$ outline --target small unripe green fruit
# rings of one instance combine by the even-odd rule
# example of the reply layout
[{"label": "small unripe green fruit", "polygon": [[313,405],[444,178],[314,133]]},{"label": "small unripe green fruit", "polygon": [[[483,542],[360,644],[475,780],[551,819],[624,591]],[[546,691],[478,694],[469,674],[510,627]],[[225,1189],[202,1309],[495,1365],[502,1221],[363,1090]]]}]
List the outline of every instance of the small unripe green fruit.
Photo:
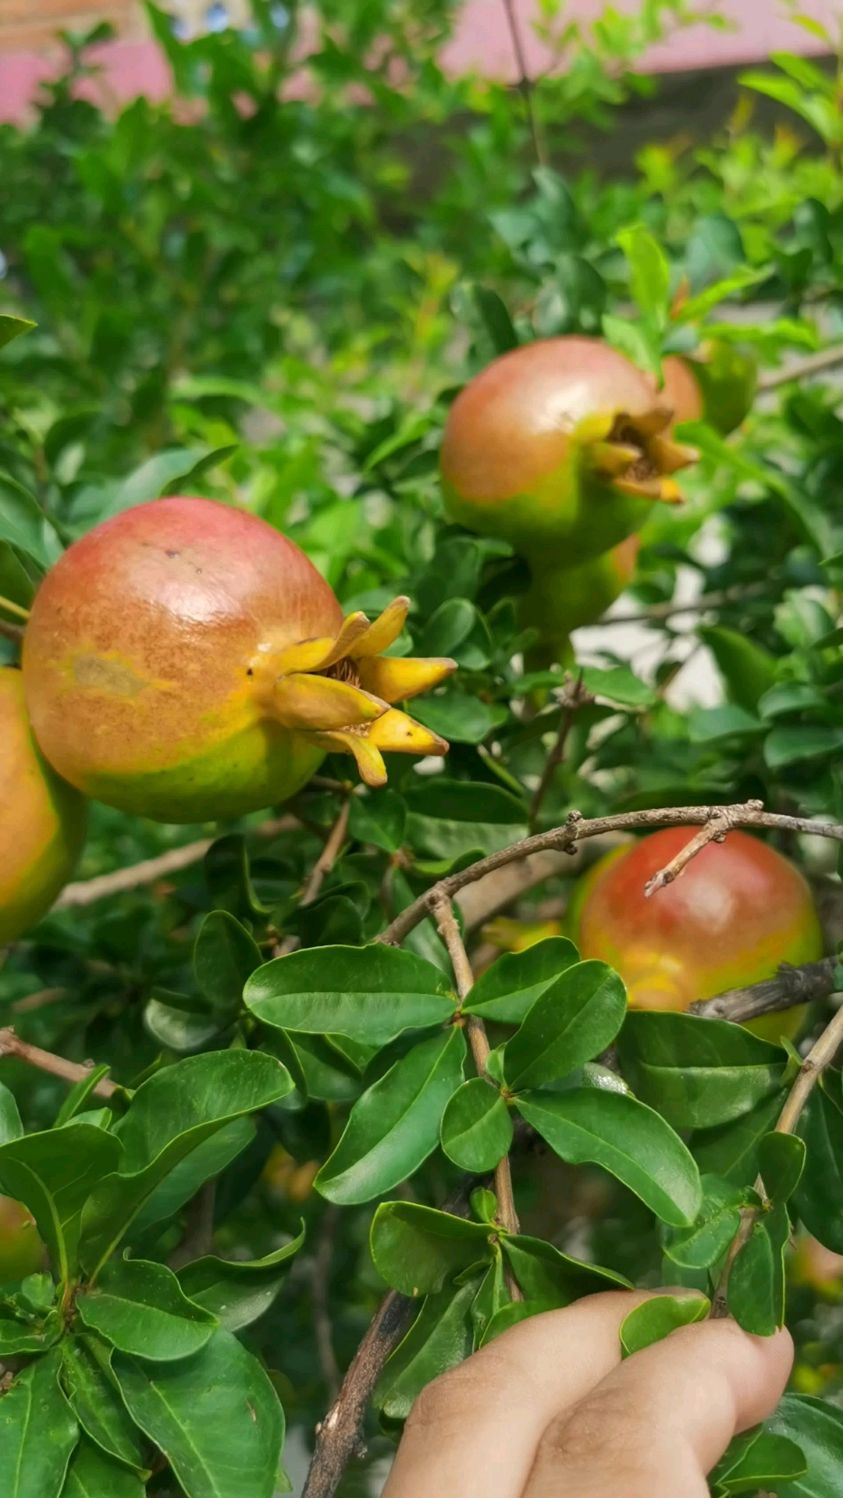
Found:
[{"label": "small unripe green fruit", "polygon": [[0,1284],[7,1284],[18,1281],[43,1268],[45,1259],[44,1247],[31,1214],[22,1204],[8,1196],[0,1196]]},{"label": "small unripe green fruit", "polygon": [[344,617],[333,592],[300,549],[260,518],[219,502],[172,496],[115,515],[75,543],[48,573],[36,595],[24,638],[23,669],[27,702],[38,744],[56,770],[85,793],[114,807],[164,821],[185,822],[234,816],[287,799],[308,780],[329,750],[353,754],[366,783],[377,786],[387,779],[381,751],[444,753],[448,744],[390,704],[433,687],[454,668],[454,661],[383,657],[402,629],[410,601],[397,598],[373,624],[362,613]]},{"label": "small unripe green fruit", "polygon": [[634,574],[640,542],[637,534],[627,538],[610,551],[571,568],[541,568],[536,562],[532,570],[531,584],[521,601],[521,622],[537,629],[542,644],[554,650],[558,659],[563,662],[569,654],[568,637],[572,631],[597,621],[630,583]]},{"label": "small unripe green fruit", "polygon": [[49,908],[72,872],[85,839],[87,804],[82,796],[54,773],[37,748],[26,713],[22,672],[7,666],[0,669],[0,865],[0,945],[12,941],[37,922]]},{"label": "small unripe green fruit", "polygon": [[465,387],[451,408],[442,444],[441,469],[446,506],[452,519],[481,534],[503,538],[533,566],[571,567],[606,552],[642,526],[655,500],[677,501],[680,492],[670,475],[697,455],[669,437],[671,410],[648,376],[601,339],[568,336],[534,342],[497,358]]},{"label": "small unripe green fruit", "polygon": [[721,340],[708,340],[694,356],[669,355],[662,362],[663,385],[659,394],[672,409],[674,425],[703,418],[723,436],[728,435],[742,423],[751,409],[757,389],[758,377],[757,364],[751,354],[729,342]]},{"label": "small unripe green fruit", "polygon": [[[688,828],[668,828],[606,854],[581,881],[569,914],[569,930],[583,958],[599,958],[618,970],[627,987],[631,1008],[685,1012],[696,1001],[773,977],[782,962],[795,965],[819,959],[823,954],[822,934],[809,887],[799,870],[774,848],[741,831],[731,831],[722,845],[708,844],[691,861],[676,880],[647,897],[646,883],[686,845],[692,833]],[[805,1015],[803,1007],[766,1016],[748,1025],[755,1033],[772,1040],[796,1034]]]}]

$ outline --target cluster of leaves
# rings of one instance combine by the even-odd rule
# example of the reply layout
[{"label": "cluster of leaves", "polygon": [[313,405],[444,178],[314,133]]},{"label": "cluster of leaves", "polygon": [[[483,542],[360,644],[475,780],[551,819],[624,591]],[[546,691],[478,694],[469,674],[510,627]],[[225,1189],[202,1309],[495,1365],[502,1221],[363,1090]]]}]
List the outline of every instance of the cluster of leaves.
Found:
[{"label": "cluster of leaves", "polygon": [[[843,1253],[843,1098],[836,1070],[815,1089],[795,1140],[772,1133],[799,1059],[727,1023],[626,1012],[621,980],[560,937],[490,964],[461,1003],[432,921],[418,925],[399,952],[372,939],[432,881],[567,814],[762,797],[772,806],[842,818],[843,669],[834,590],[841,586],[840,421],[835,384],[790,385],[762,397],[741,432],[727,442],[702,423],[689,432],[704,455],[683,511],[652,519],[646,530],[633,607],[649,617],[648,661],[634,668],[609,629],[581,658],[588,692],[540,806],[532,798],[557,730],[559,672],[525,673],[516,566],[506,549],[443,525],[435,461],[452,389],[495,354],[537,335],[601,332],[647,366],[710,335],[751,345],[768,369],[840,332],[843,297],[843,188],[832,75],[797,58],[749,73],[735,119],[706,145],[652,143],[623,182],[529,166],[529,134],[516,97],[497,84],[446,77],[437,61],[452,6],[321,1],[307,62],[301,63],[302,18],[255,0],[253,29],[179,42],[162,11],[149,11],[181,98],[178,107],[137,101],[111,119],[77,96],[85,55],[47,92],[33,128],[0,130],[8,186],[0,216],[8,306],[39,324],[5,349],[0,374],[0,595],[23,607],[65,543],[121,507],[184,488],[247,504],[303,544],[348,606],[375,610],[405,587],[416,605],[398,649],[457,658],[459,675],[417,713],[453,744],[442,774],[399,764],[386,791],[351,793],[346,845],[314,901],[302,903],[302,885],[348,794],[341,761],[296,799],[288,826],[221,829],[198,872],[50,917],[5,959],[2,995],[20,1035],[69,1058],[107,1063],[123,1085],[100,1106],[94,1075],[75,1093],[11,1060],[1,1063],[30,1131],[3,1092],[0,1188],[29,1205],[52,1268],[2,1292],[0,1355],[26,1365],[0,1403],[2,1491],[78,1495],[274,1493],[283,1427],[276,1389],[296,1422],[311,1426],[324,1408],[330,1369],[317,1373],[310,1286],[332,1252],[326,1296],[339,1360],[347,1361],[385,1284],[420,1299],[419,1315],[383,1373],[375,1398],[383,1427],[395,1429],[423,1383],[518,1318],[615,1283],[684,1280],[710,1294],[744,1211],[756,1218],[730,1279],[731,1309],[745,1327],[769,1333],[784,1316],[786,1244],[794,1221]],[[649,0],[635,17],[607,16],[576,36],[546,22],[576,63],[535,90],[535,113],[551,159],[648,85],[631,71],[639,50],[693,7]],[[843,1436],[836,1406],[789,1395],[774,1422],[736,1443],[712,1480],[717,1495],[756,1489],[825,1498],[839,1490]],[[184,837],[96,808],[83,875],[139,861]],[[840,1385],[843,1332],[832,1314],[799,1300],[802,1361],[817,1373],[810,1392]],[[178,1262],[198,1191],[216,1182],[216,1254]],[[502,1226],[487,1177],[512,1144],[524,1232]],[[677,678],[690,651],[707,652],[722,683],[717,702],[688,707]],[[762,91],[799,117],[769,137],[751,128],[750,99]],[[646,1313],[624,1329],[629,1351],[675,1325],[672,1310]],[[481,1018],[494,1047],[484,1076],[473,1075],[466,1033]],[[669,613],[678,589],[718,600],[688,616]],[[316,1185],[301,1203],[288,1188],[291,1157]],[[282,936],[303,950],[265,961]],[[619,1071],[599,1061],[614,1043]],[[554,1223],[547,1199],[569,1203]]]}]

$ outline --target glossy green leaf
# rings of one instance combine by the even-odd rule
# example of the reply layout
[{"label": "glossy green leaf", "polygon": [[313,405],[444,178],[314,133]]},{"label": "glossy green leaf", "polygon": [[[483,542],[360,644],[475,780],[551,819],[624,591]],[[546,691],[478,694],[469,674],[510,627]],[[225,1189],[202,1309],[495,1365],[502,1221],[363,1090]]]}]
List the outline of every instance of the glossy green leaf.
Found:
[{"label": "glossy green leaf", "polygon": [[111,1370],[111,1352],[94,1338],[80,1335],[65,1338],[62,1344],[62,1384],[72,1409],[82,1429],[94,1443],[106,1453],[119,1461],[140,1469],[143,1455],[139,1434],[117,1390]]},{"label": "glossy green leaf", "polygon": [[474,985],[463,1007],[467,1012],[480,1014],[483,1018],[519,1024],[543,992],[578,961],[578,953],[573,943],[566,938],[552,937],[536,943],[522,952],[501,955],[487,968]]},{"label": "glossy green leaf", "polygon": [[37,325],[34,321],[3,312],[0,316],[0,348],[31,329]]},{"label": "glossy green leaf", "polygon": [[376,1210],[371,1227],[370,1244],[374,1264],[386,1283],[408,1295],[414,1296],[438,1293],[446,1283],[467,1267],[488,1257],[489,1229],[487,1225],[416,1203],[393,1201],[382,1203]]},{"label": "glossy green leaf", "polygon": [[710,1309],[710,1302],[706,1296],[691,1293],[683,1295],[660,1294],[638,1305],[625,1318],[620,1329],[620,1339],[624,1358],[662,1340],[675,1330],[681,1327],[694,1324],[705,1319]]},{"label": "glossy green leaf", "polygon": [[154,454],[115,488],[104,507],[101,518],[119,513],[124,510],[166,494],[192,492],[184,487],[188,482],[229,457],[236,451],[236,444],[212,448],[204,446],[164,449]]},{"label": "glossy green leaf", "polygon": [[[491,852],[507,845],[526,829],[527,807],[512,791],[496,784],[452,780],[446,777],[434,777],[411,785],[406,792],[408,814],[407,834],[418,860],[434,860],[445,867],[472,852]],[[475,698],[449,692],[445,697],[416,699],[413,704],[414,715],[445,737],[449,711],[455,714],[454,728],[448,727],[447,735],[455,741],[478,743],[495,725],[496,717],[491,707]]]},{"label": "glossy green leaf", "polygon": [[207,1343],[217,1325],[216,1316],[187,1299],[175,1274],[163,1264],[134,1259],[125,1259],[107,1265],[98,1283],[78,1295],[77,1308],[81,1321],[116,1349],[153,1361],[168,1361],[192,1355]]},{"label": "glossy green leaf", "polygon": [[83,1208],[103,1176],[116,1167],[121,1155],[121,1143],[114,1135],[83,1121],[74,1121],[63,1127],[23,1136],[0,1147],[0,1184],[8,1194],[25,1203],[34,1216],[41,1236],[48,1248],[56,1273],[61,1280],[68,1281],[75,1270]]},{"label": "glossy green leaf", "polygon": [[386,1192],[412,1175],[438,1144],[441,1120],[446,1104],[462,1080],[466,1050],[463,1032],[454,1026],[413,1047],[356,1101],[339,1143],[314,1180],[318,1190],[331,1201],[346,1205],[367,1201]]},{"label": "glossy green leaf", "polygon": [[225,1022],[218,1016],[209,1012],[198,995],[192,999],[193,1009],[188,1009],[171,1001],[176,996],[163,991],[152,993],[144,1008],[143,1015],[144,1025],[158,1045],[181,1056],[197,1052],[207,1048],[212,1040],[225,1029]]},{"label": "glossy green leaf", "polygon": [[140,1476],[111,1459],[98,1447],[83,1437],[71,1460],[61,1498],[144,1498],[146,1487]]},{"label": "glossy green leaf", "polygon": [[84,1223],[84,1261],[91,1271],[112,1253],[151,1194],[192,1151],[233,1120],[279,1101],[292,1090],[293,1082],[285,1068],[267,1054],[234,1049],[187,1058],[154,1074],[138,1089],[127,1112],[115,1128],[125,1152],[121,1170],[102,1179],[86,1208]]},{"label": "glossy green leaf", "polygon": [[722,1020],[706,1019],[678,1013],[635,1011],[629,1012],[617,1041],[621,1069],[637,1095],[678,1128],[709,1127],[735,1119],[781,1088],[787,1063],[786,1053],[739,1026]]},{"label": "glossy green leaf", "polygon": [[762,1486],[766,1491],[774,1486],[777,1493],[782,1492],[782,1481],[801,1477],[807,1473],[807,1463],[801,1447],[790,1440],[767,1429],[760,1430],[756,1428],[733,1441],[721,1460],[709,1475],[709,1482],[716,1498],[728,1498],[734,1494],[757,1494]]},{"label": "glossy green leaf", "polygon": [[269,909],[259,897],[252,881],[249,856],[245,839],[241,834],[229,834],[214,841],[203,858],[205,879],[214,909],[225,910],[239,918],[268,915]]},{"label": "glossy green leaf", "polygon": [[806,1146],[803,1140],[796,1136],[774,1131],[762,1137],[759,1148],[759,1166],[767,1195],[777,1203],[786,1202],[796,1191],[804,1170],[806,1157]]},{"label": "glossy green leaf", "polygon": [[339,946],[302,950],[270,961],[252,975],[243,994],[247,1006],[263,1023],[294,1032],[321,1034],[336,1032],[381,1046],[407,1029],[442,1024],[454,1014],[454,1000],[442,972],[409,952],[377,943],[363,948]]},{"label": "glossy green leaf", "polygon": [[583,1296],[616,1286],[627,1287],[629,1281],[614,1271],[573,1258],[543,1239],[520,1234],[505,1236],[502,1240],[502,1248],[505,1259],[526,1301],[540,1302],[547,1308],[564,1306]]},{"label": "glossy green leaf", "polygon": [[679,1227],[693,1222],[703,1198],[697,1165],[679,1137],[661,1116],[631,1096],[585,1087],[557,1095],[533,1092],[518,1098],[518,1109],[562,1159],[572,1164],[591,1163],[602,1166],[628,1187],[664,1222]]},{"label": "glossy green leaf", "polygon": [[758,708],[759,699],[775,685],[777,678],[776,658],[746,635],[722,626],[703,626],[698,629],[699,637],[711,652],[726,686],[729,699],[752,713]]},{"label": "glossy green leaf", "polygon": [[99,1082],[108,1075],[110,1068],[107,1064],[92,1067],[87,1075],[69,1089],[56,1116],[56,1127],[61,1126],[69,1122],[79,1114],[86,1111],[88,1103],[91,1099]]},{"label": "glossy green leaf", "polygon": [[231,1333],[219,1328],[201,1352],[172,1364],[147,1364],[119,1353],[114,1360],[114,1370],[130,1415],[168,1459],[187,1498],[269,1498],[273,1498],[284,1437],[283,1412],[272,1385],[261,1365]]},{"label": "glossy green leaf", "polygon": [[47,568],[62,553],[63,547],[54,529],[35,497],[9,474],[0,472],[0,540],[9,543],[32,558],[42,568]]},{"label": "glossy green leaf", "polygon": [[374,1406],[390,1421],[404,1421],[418,1394],[435,1377],[462,1362],[472,1350],[472,1328],[470,1310],[480,1282],[476,1277],[455,1288],[451,1287],[426,1298],[410,1330],[384,1365],[373,1394]]},{"label": "glossy green leaf", "polygon": [[[511,1301],[500,1243],[494,1243],[492,1247],[491,1260],[478,1286],[471,1304],[470,1313],[474,1336],[474,1346],[479,1347],[489,1324],[500,1310]],[[470,1270],[465,1277],[472,1283],[476,1284],[476,1276]]]},{"label": "glossy green leaf", "polygon": [[509,1110],[498,1089],[481,1078],[474,1078],[460,1085],[449,1100],[441,1120],[441,1142],[444,1153],[461,1168],[476,1175],[491,1170],[508,1151],[513,1137],[513,1125]]},{"label": "glossy green leaf", "polygon": [[59,1352],[54,1350],[29,1364],[15,1379],[9,1390],[0,1399],[0,1490],[5,1498],[56,1498],[61,1493],[68,1464],[79,1435],[77,1423],[61,1391],[59,1383]]},{"label": "glossy green leaf", "polygon": [[24,1131],[16,1100],[10,1089],[3,1084],[0,1084],[0,1145],[4,1145],[21,1137]]},{"label": "glossy green leaf", "polygon": [[708,1174],[717,1175],[738,1185],[751,1185],[759,1172],[758,1158],[761,1140],[767,1132],[774,1128],[781,1110],[784,1093],[780,1091],[764,1099],[748,1112],[726,1124],[694,1133],[691,1141],[692,1151],[702,1171]]},{"label": "glossy green leaf", "polygon": [[703,1200],[697,1219],[689,1227],[669,1230],[665,1239],[665,1253],[669,1260],[685,1269],[704,1269],[715,1265],[727,1251],[739,1228],[741,1207],[746,1199],[747,1192],[715,1176],[702,1176]]},{"label": "glossy green leaf", "polygon": [[785,1394],[775,1414],[766,1424],[765,1430],[795,1442],[803,1453],[807,1468],[806,1477],[798,1477],[778,1488],[778,1498],[840,1498],[840,1475],[843,1468],[843,1413],[838,1406],[816,1398],[790,1394]]},{"label": "glossy green leaf", "polygon": [[622,979],[605,962],[590,960],[575,964],[549,985],[532,1006],[517,1032],[505,1045],[502,1056],[503,1073],[508,1087],[514,1091],[554,1082],[568,1075],[605,1050],[618,1034],[626,1012],[626,992]]},{"label": "glossy green leaf", "polygon": [[43,1352],[56,1343],[64,1330],[57,1315],[54,1311],[36,1322],[29,1319],[19,1319],[7,1314],[0,1314],[0,1357],[11,1356],[21,1353],[38,1353]]},{"label": "glossy green leaf", "polygon": [[490,1320],[486,1327],[481,1343],[484,1347],[491,1341],[514,1326],[536,1314],[540,1314],[552,1308],[543,1301],[523,1300],[510,1303],[501,1307]]},{"label": "glossy green leaf", "polygon": [[198,987],[216,1015],[229,1016],[237,1013],[241,1005],[244,986],[249,976],[261,963],[261,953],[253,938],[235,916],[224,910],[213,910],[203,920],[197,933],[193,954],[194,973]]},{"label": "glossy green leaf", "polygon": [[352,837],[361,842],[379,848],[388,853],[397,853],[404,840],[407,816],[406,803],[396,791],[386,787],[373,793],[353,796],[350,801],[349,832]]},{"label": "glossy green leaf", "polygon": [[288,1273],[292,1260],[304,1243],[305,1233],[303,1227],[298,1236],[280,1248],[257,1260],[226,1260],[210,1255],[194,1260],[178,1271],[179,1281],[185,1293],[193,1301],[213,1314],[225,1329],[235,1332],[257,1320],[274,1302]]},{"label": "glossy green leaf", "polygon": [[765,1336],[771,1335],[784,1321],[785,1299],[785,1279],[784,1256],[791,1230],[785,1206],[775,1206],[771,1210],[760,1213],[753,1224],[749,1239],[740,1249],[731,1267],[728,1285],[728,1303],[730,1312],[741,1327],[748,1332]]},{"label": "glossy green leaf", "polygon": [[242,1117],[230,1121],[217,1131],[205,1138],[171,1170],[145,1200],[132,1223],[129,1237],[134,1241],[151,1227],[170,1218],[189,1201],[206,1181],[219,1175],[254,1140],[255,1128],[252,1117]]},{"label": "glossy green leaf", "polygon": [[794,1207],[804,1226],[826,1247],[837,1253],[843,1253],[843,1109],[833,1095],[830,1087],[822,1081],[812,1092],[799,1122],[799,1133],[807,1148],[804,1172],[794,1197]]}]

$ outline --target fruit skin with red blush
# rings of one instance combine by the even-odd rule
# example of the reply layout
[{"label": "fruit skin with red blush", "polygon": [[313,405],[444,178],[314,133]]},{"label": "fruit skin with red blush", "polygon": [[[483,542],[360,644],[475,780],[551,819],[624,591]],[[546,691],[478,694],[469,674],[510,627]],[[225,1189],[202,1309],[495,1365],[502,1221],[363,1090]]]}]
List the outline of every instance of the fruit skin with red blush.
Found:
[{"label": "fruit skin with red blush", "polygon": [[662,362],[663,385],[658,393],[673,412],[673,425],[703,419],[725,437],[738,428],[751,410],[758,386],[758,370],[756,362],[750,353],[724,340],[713,339],[705,341],[694,355],[668,355]]},{"label": "fruit skin with red blush", "polygon": [[12,1284],[44,1268],[46,1256],[44,1247],[31,1214],[24,1205],[8,1196],[0,1195],[0,1284]]},{"label": "fruit skin with red blush", "polygon": [[[618,970],[628,989],[630,1008],[684,1012],[694,1003],[735,987],[750,985],[772,977],[782,963],[798,965],[823,956],[823,937],[809,886],[798,869],[774,848],[743,831],[731,831],[722,844],[709,843],[691,861],[676,880],[647,897],[644,892],[648,880],[671,861],[694,833],[687,828],[662,829],[607,854],[583,877],[570,910],[569,930],[583,958],[600,958]],[[750,1024],[754,1032],[770,1040],[797,1033],[805,1008],[772,1014]]]},{"label": "fruit skin with red blush", "polygon": [[373,624],[360,612],[345,618],[332,590],[300,549],[263,520],[231,506],[200,498],[171,497],[140,505],[103,522],[69,548],[44,579],[36,595],[24,637],[23,667],[27,704],[40,748],[56,770],[86,794],[120,809],[174,823],[235,816],[285,800],[303,786],[329,751],[352,753],[367,783],[378,786],[387,778],[381,751],[444,753],[446,743],[391,704],[433,687],[455,667],[452,661],[383,656],[402,630],[410,601],[397,598]]},{"label": "fruit skin with red blush", "polygon": [[0,668],[0,806],[0,945],[12,941],[25,932],[45,914],[71,875],[84,843],[87,823],[87,802],[55,773],[45,761],[34,740],[26,712],[22,672],[10,667]]},{"label": "fruit skin with red blush", "polygon": [[643,525],[655,500],[676,501],[681,495],[671,475],[697,456],[670,437],[671,411],[649,377],[611,346],[594,337],[566,336],[533,342],[506,353],[482,370],[458,395],[448,415],[440,461],[446,507],[451,517],[471,530],[507,540],[533,567],[571,567],[608,551]]}]

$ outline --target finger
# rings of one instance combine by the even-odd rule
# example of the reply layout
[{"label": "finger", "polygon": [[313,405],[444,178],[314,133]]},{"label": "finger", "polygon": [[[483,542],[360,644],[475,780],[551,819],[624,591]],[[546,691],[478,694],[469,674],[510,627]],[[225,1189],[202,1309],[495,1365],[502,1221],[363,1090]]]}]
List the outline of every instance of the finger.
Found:
[{"label": "finger", "polygon": [[760,1422],[773,1411],[785,1386],[793,1358],[792,1342],[786,1330],[771,1338],[749,1337],[732,1321],[721,1320],[683,1328],[661,1342],[637,1354],[610,1373],[578,1406],[553,1420],[542,1438],[523,1498],[610,1498],[621,1492],[628,1498],[706,1498],[708,1487],[705,1478],[735,1434]]},{"label": "finger", "polygon": [[651,1296],[643,1292],[613,1291],[589,1297],[565,1309],[539,1314],[510,1329],[462,1364],[431,1382],[415,1402],[383,1498],[426,1498],[439,1491],[465,1498],[519,1498],[535,1457],[537,1444],[552,1418],[587,1395],[620,1361],[619,1330],[624,1317],[637,1305]]}]

